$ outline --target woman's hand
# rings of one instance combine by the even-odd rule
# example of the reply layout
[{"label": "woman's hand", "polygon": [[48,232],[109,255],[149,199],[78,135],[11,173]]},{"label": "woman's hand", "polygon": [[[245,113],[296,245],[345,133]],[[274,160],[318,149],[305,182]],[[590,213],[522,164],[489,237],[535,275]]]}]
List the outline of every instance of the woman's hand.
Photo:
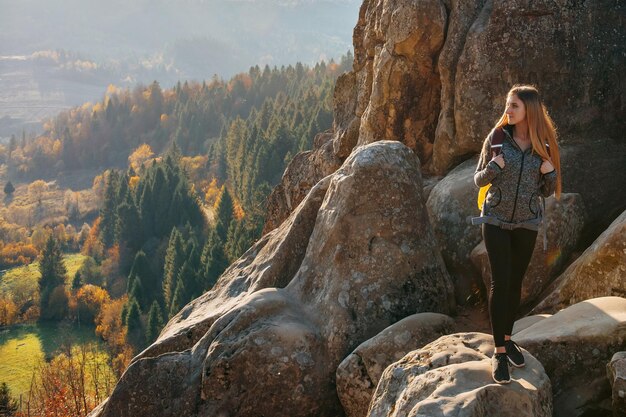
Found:
[{"label": "woman's hand", "polygon": [[540,168],[541,175],[542,174],[546,174],[554,170],[555,169],[551,162],[548,160],[544,159]]},{"label": "woman's hand", "polygon": [[505,164],[505,162],[502,154],[500,154],[497,156],[495,156],[495,151],[493,154],[492,161],[496,162],[496,163],[501,169],[504,168]]}]

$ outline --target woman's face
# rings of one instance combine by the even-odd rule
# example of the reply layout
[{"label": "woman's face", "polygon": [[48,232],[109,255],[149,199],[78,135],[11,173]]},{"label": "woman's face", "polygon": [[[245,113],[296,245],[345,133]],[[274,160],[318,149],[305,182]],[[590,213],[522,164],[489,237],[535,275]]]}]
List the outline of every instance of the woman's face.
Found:
[{"label": "woman's face", "polygon": [[505,112],[508,118],[508,125],[514,125],[524,120],[525,120],[526,112],[524,103],[514,94],[513,94],[507,98]]}]

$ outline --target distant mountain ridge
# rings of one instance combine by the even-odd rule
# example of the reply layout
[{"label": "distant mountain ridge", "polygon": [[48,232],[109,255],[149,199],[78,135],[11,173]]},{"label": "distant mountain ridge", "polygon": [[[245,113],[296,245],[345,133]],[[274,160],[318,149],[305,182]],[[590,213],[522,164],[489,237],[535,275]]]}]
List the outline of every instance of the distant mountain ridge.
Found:
[{"label": "distant mountain ridge", "polygon": [[309,65],[339,57],[352,49],[352,32],[360,3],[352,0],[215,0],[106,2],[67,0],[62,6],[41,0],[26,0],[18,2],[0,0],[0,136],[6,138],[23,130],[37,130],[39,119],[53,116],[63,109],[99,99],[109,84],[126,87],[158,80],[163,87],[170,87],[180,80],[209,80],[216,74],[224,79],[256,65],[273,67],[301,62]]}]

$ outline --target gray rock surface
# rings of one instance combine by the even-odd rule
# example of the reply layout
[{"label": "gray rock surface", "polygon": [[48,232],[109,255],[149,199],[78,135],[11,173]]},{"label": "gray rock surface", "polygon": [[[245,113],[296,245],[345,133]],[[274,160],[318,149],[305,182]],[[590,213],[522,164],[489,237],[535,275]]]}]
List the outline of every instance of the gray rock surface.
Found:
[{"label": "gray rock surface", "polygon": [[458,333],[442,337],[418,350],[412,351],[399,361],[392,364],[384,371],[369,408],[368,417],[400,417],[417,416],[442,417],[446,416],[465,417],[499,416],[504,417],[552,417],[551,383],[540,362],[526,351],[524,355],[527,363],[525,368],[512,370],[512,382],[507,385],[496,384],[491,377],[491,358],[494,348],[492,336],[481,333]]},{"label": "gray rock surface", "polygon": [[419,313],[403,319],[387,328],[372,338],[364,342],[342,361],[337,369],[336,375],[337,391],[345,413],[347,417],[365,417],[374,391],[385,368],[392,363],[400,359],[412,350],[422,347],[443,335],[451,333],[454,323],[453,319],[443,314],[431,313]]},{"label": "gray rock surface", "polygon": [[[199,340],[188,349],[150,356],[150,348],[127,369],[104,407],[94,416],[119,417],[142,415],[176,416],[183,415],[212,416],[335,416],[342,413],[334,382],[337,365],[357,346],[397,321],[418,311],[449,313],[454,309],[452,287],[436,244],[423,202],[419,161],[411,150],[398,142],[381,141],[361,148],[350,156],[339,170],[328,179],[327,191],[318,212],[305,254],[295,274],[284,288],[266,288],[263,274],[253,276],[256,280],[243,286],[236,298],[216,294],[206,302],[231,308],[212,313],[215,318]],[[234,282],[249,282],[249,275],[224,273],[219,288],[233,288]],[[176,324],[170,324],[164,333],[184,327],[184,321],[200,311],[191,306]],[[250,260],[249,271],[271,268],[271,264]],[[308,195],[301,206],[307,206]]]},{"label": "gray rock surface", "polygon": [[563,272],[547,290],[548,295],[533,309],[533,313],[552,313],[583,300],[610,295],[623,296],[626,292],[626,210],[596,240],[596,241]]},{"label": "gray rock surface", "polygon": [[584,301],[562,310],[550,317],[546,318],[516,334],[513,339],[542,363],[552,383],[554,399],[555,417],[577,417],[604,400],[604,396],[611,391],[606,375],[606,366],[615,352],[622,350],[626,341],[626,299],[618,297],[602,297]]},{"label": "gray rock surface", "polygon": [[476,159],[470,159],[455,168],[433,187],[426,202],[430,220],[433,226],[444,260],[454,282],[456,300],[458,304],[465,304],[467,299],[477,286],[476,282],[479,278],[471,264],[470,253],[482,239],[480,226],[472,225],[468,220],[472,217],[480,215],[477,208],[476,198],[478,191],[473,182],[473,176],[477,161]]},{"label": "gray rock surface", "polygon": [[612,390],[612,407],[614,416],[622,416],[626,415],[626,352],[622,351],[614,354],[607,366],[607,374]]}]

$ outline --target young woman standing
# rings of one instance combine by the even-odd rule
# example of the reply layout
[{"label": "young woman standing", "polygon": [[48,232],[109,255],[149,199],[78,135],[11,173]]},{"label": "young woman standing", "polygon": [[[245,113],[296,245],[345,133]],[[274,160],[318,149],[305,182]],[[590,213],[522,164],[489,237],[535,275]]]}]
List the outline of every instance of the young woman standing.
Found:
[{"label": "young woman standing", "polygon": [[484,142],[474,179],[475,184],[480,187],[490,184],[480,216],[471,220],[473,224],[482,224],[482,233],[488,255],[492,276],[489,298],[489,311],[495,347],[495,352],[492,358],[492,377],[496,383],[510,383],[509,364],[519,368],[525,366],[524,357],[519,347],[511,338],[513,324],[520,301],[522,281],[534,249],[538,230],[543,214],[542,197],[547,197],[556,191],[556,199],[560,198],[561,190],[560,162],[555,126],[540,98],[537,88],[527,85],[515,85],[507,94],[505,111]]}]

